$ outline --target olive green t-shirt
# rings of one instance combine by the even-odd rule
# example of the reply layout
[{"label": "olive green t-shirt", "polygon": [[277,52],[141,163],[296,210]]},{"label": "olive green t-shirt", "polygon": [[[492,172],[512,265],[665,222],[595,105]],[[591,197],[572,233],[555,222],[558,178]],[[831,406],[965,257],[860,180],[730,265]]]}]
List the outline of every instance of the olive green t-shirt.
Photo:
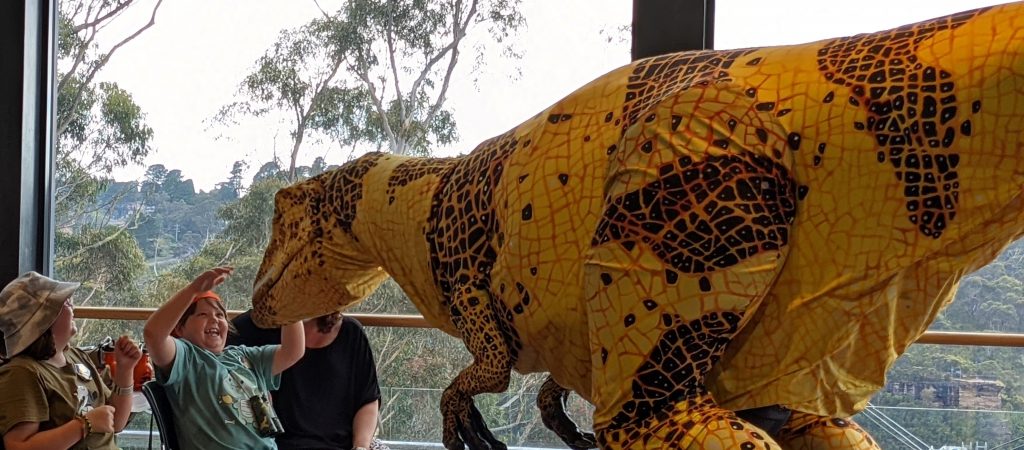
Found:
[{"label": "olive green t-shirt", "polygon": [[[23,422],[38,422],[40,432],[55,428],[96,407],[106,404],[112,392],[103,384],[95,367],[80,349],[70,348],[64,352],[69,364],[61,368],[24,356],[16,356],[8,363],[0,366],[0,434],[5,434],[16,425]],[[74,445],[71,449],[105,449],[116,450],[113,433],[102,433],[94,432]]]}]

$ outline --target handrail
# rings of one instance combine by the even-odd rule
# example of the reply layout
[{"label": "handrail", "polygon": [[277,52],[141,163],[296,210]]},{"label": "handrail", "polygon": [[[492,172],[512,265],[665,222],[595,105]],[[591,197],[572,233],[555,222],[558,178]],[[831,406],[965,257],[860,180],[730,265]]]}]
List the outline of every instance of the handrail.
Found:
[{"label": "handrail", "polygon": [[[125,308],[103,307],[93,307],[75,306],[74,311],[75,318],[92,319],[123,320],[146,320],[157,309],[153,308]],[[412,328],[434,328],[420,315],[391,315],[347,313],[344,315],[357,319],[362,325],[369,326]],[[228,310],[228,318],[233,318],[245,311],[237,310]]]},{"label": "handrail", "polygon": [[[1024,334],[1000,333],[954,332],[927,331],[914,343],[921,344],[1010,347],[1024,347]],[[86,307],[75,307],[74,313],[76,318],[118,320],[145,320],[154,312],[156,308],[132,308]],[[395,327],[404,328],[434,328],[420,315],[393,315],[346,313],[346,315],[356,319],[365,326]],[[231,318],[243,312],[238,310],[229,310],[228,314]]]},{"label": "handrail", "polygon": [[979,346],[1016,347],[1024,347],[1024,334],[1002,333],[962,332],[951,332],[927,331],[914,343],[921,344],[952,345]]}]

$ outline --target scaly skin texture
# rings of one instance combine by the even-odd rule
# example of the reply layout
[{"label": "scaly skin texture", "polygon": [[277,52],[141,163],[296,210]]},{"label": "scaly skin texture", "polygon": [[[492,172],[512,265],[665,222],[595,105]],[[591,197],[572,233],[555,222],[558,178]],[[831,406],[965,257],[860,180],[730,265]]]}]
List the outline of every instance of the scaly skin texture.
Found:
[{"label": "scaly skin texture", "polygon": [[776,437],[786,450],[828,450],[835,449],[858,450],[881,450],[874,440],[858,425],[850,419],[830,418],[818,416],[801,412],[794,412],[790,419]]},{"label": "scaly skin texture", "polygon": [[[517,127],[458,158],[429,160],[373,153],[278,193],[272,238],[254,288],[254,320],[266,326],[323,314],[359,302],[390,274],[432,324],[463,340],[475,358],[442,395],[445,447],[504,448],[489,432],[473,405],[473,395],[506,389],[510,371],[550,373],[553,381],[594,403],[596,440],[604,448],[780,448],[776,440],[733,414],[733,410],[780,404],[795,411],[780,439],[799,448],[872,448],[871,439],[832,439],[834,420],[851,416],[883,385],[885,371],[950,300],[961,277],[988,262],[1024,229],[1022,190],[1024,114],[1024,5],[1018,3],[972,11],[887,31],[787,47],[679,53],[640,60],[597,79]],[[549,386],[541,403],[570,444],[582,436],[562,421],[560,390]]]}]

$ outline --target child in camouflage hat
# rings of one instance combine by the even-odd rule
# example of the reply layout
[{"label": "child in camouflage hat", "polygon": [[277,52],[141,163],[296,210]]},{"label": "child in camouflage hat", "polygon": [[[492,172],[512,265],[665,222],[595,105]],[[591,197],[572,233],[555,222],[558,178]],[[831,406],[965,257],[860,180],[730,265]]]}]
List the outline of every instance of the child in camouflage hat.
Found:
[{"label": "child in camouflage hat", "polygon": [[115,388],[113,392],[102,382],[97,369],[84,352],[68,344],[77,331],[74,321],[72,295],[80,284],[57,281],[34,272],[28,272],[6,285],[0,293],[0,357],[8,361],[0,366],[0,434],[7,449],[117,449],[113,434],[123,429],[130,417],[133,369],[142,356],[138,346],[126,336],[120,336],[115,345],[115,360],[119,369],[114,377]]}]

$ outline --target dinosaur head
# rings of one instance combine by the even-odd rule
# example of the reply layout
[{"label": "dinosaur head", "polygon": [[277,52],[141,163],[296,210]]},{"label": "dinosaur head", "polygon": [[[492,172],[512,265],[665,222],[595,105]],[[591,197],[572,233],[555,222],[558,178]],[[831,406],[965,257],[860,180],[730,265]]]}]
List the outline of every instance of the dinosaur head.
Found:
[{"label": "dinosaur head", "polygon": [[290,186],[279,191],[276,196],[271,239],[254,283],[253,306],[253,320],[261,326],[277,326],[338,311],[362,300],[375,290],[388,275],[360,247],[351,227],[355,215],[348,213],[359,200],[358,196],[346,195],[337,183],[346,181],[343,171],[346,167]]}]

